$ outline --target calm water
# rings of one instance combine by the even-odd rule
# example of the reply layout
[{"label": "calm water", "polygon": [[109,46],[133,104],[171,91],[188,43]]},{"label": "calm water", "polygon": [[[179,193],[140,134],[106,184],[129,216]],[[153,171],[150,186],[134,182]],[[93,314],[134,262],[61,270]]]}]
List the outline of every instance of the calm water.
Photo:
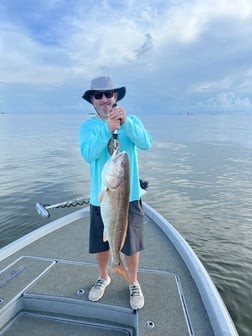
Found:
[{"label": "calm water", "polygon": [[[216,115],[140,116],[152,134],[154,141],[153,147],[149,152],[139,152],[141,177],[149,181],[150,187],[144,199],[170,221],[191,245],[207,269],[223,298],[241,336],[251,336],[252,324],[251,317],[252,305],[252,126],[252,115]],[[0,204],[1,208],[0,229],[0,247],[1,247],[49,221],[38,216],[34,206],[36,201],[49,204],[87,195],[89,191],[89,174],[88,167],[80,157],[78,143],[78,134],[80,123],[89,116],[73,115],[0,115]],[[51,219],[55,219],[70,210],[56,209],[51,211]]]}]

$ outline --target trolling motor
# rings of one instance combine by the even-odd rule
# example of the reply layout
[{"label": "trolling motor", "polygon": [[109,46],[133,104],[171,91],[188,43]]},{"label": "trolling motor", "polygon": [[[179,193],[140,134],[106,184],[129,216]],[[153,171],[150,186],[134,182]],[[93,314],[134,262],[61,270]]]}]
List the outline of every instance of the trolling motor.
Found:
[{"label": "trolling motor", "polygon": [[58,208],[64,208],[80,206],[85,204],[85,205],[89,204],[90,199],[87,197],[81,197],[83,198],[79,198],[54,204],[55,205],[46,204],[42,205],[41,203],[37,202],[36,205],[36,209],[38,214],[43,217],[46,218],[50,217],[49,209]]},{"label": "trolling motor", "polygon": [[[84,205],[88,205],[90,200],[89,197],[81,197],[79,198],[70,200],[59,203],[53,204],[54,205],[46,204],[42,205],[41,203],[37,202],[35,206],[38,214],[42,217],[47,218],[51,217],[50,216],[49,209],[58,208],[66,208],[80,206]],[[149,185],[148,181],[140,179],[139,180],[140,186],[145,192],[148,187]]]}]

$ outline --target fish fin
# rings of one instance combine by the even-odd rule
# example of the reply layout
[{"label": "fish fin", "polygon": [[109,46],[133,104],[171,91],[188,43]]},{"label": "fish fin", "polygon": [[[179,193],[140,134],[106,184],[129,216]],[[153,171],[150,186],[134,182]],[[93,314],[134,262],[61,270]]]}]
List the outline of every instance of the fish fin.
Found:
[{"label": "fish fin", "polygon": [[113,264],[112,267],[112,273],[122,275],[120,276],[124,277],[127,282],[129,282],[129,279],[128,274],[122,262],[119,264]]},{"label": "fish fin", "polygon": [[103,242],[104,242],[108,241],[105,231],[103,231]]},{"label": "fish fin", "polygon": [[99,202],[102,203],[103,199],[103,193],[102,191],[99,195]]},{"label": "fish fin", "polygon": [[102,203],[105,193],[105,189],[104,191],[100,192],[99,197],[99,202]]},{"label": "fish fin", "polygon": [[103,200],[106,193],[107,192],[109,191],[109,188],[106,188],[106,189],[100,192],[99,197],[99,201],[101,204]]}]

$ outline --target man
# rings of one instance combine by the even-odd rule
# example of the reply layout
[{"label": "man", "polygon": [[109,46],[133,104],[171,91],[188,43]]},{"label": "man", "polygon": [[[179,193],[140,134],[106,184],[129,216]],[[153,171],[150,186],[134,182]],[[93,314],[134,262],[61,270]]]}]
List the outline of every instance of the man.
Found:
[{"label": "man", "polygon": [[93,105],[96,111],[96,116],[83,123],[80,129],[80,148],[82,156],[86,162],[90,164],[91,185],[90,200],[90,230],[89,253],[96,253],[100,274],[96,282],[89,292],[89,300],[94,301],[98,301],[103,295],[106,287],[110,284],[111,280],[108,273],[108,266],[110,257],[109,244],[103,241],[103,224],[100,212],[99,194],[101,190],[101,178],[103,166],[109,159],[111,155],[108,144],[112,136],[114,130],[118,130],[118,136],[120,144],[120,150],[127,152],[130,164],[130,189],[129,220],[126,240],[122,250],[125,256],[125,260],[128,267],[129,279],[130,302],[132,309],[141,309],[144,305],[144,297],[138,279],[138,269],[140,256],[140,252],[143,248],[143,226],[144,216],[141,201],[141,192],[139,182],[139,178],[137,154],[137,148],[145,150],[150,149],[152,142],[151,137],[144,127],[141,121],[135,115],[127,115],[125,109],[121,106],[117,106],[116,102],[120,101],[126,94],[126,87],[115,88],[110,77],[98,77],[91,81],[91,88],[82,95],[83,99]]}]

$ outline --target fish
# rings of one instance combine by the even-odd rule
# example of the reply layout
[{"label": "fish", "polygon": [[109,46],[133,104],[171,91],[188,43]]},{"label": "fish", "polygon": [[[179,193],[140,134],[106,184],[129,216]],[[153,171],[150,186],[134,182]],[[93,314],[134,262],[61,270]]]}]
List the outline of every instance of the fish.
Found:
[{"label": "fish", "polygon": [[121,250],[125,242],[128,225],[128,214],[130,190],[130,167],[128,155],[126,151],[120,152],[117,149],[103,167],[102,174],[102,186],[99,198],[101,210],[101,215],[104,226],[104,235],[103,240],[108,242],[110,247],[112,263],[112,273],[116,273],[122,275],[128,282],[128,274],[121,259]]}]

